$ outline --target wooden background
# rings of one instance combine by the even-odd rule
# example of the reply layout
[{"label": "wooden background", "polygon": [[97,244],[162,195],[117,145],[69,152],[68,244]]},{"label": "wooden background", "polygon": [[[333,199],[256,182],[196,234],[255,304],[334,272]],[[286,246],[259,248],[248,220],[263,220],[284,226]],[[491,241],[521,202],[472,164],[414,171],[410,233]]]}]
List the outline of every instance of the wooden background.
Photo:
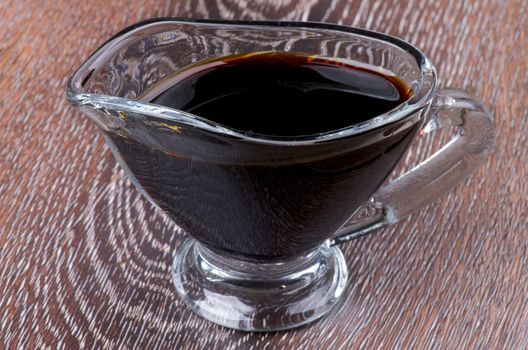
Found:
[{"label": "wooden background", "polygon": [[[1,0],[0,5],[0,349],[50,348],[177,349],[411,349],[528,349],[528,108],[528,4],[527,0],[467,1],[444,0],[384,1],[316,0],[296,1],[178,0],[170,2],[134,0],[130,1],[41,1]],[[172,254],[185,236],[139,195],[117,165],[94,125],[66,104],[64,89],[68,77],[98,45],[123,27],[143,19],[162,16],[178,16],[204,18],[275,19],[327,21],[364,27],[400,36],[422,48],[436,64],[445,85],[467,88],[494,108],[498,138],[493,156],[471,179],[433,205],[386,231],[354,241],[343,247],[351,274],[343,306],[321,321],[299,330],[268,334],[248,334],[217,327],[197,317],[181,304],[171,284],[170,270]],[[404,163],[425,157],[438,142],[425,137],[415,144]]]}]

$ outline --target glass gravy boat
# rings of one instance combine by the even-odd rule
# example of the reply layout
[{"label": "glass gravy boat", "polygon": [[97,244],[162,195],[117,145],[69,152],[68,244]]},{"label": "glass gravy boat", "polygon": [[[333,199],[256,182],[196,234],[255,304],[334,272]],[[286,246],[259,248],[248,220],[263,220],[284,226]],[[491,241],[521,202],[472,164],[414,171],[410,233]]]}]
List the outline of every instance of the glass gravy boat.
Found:
[{"label": "glass gravy boat", "polygon": [[[200,21],[163,18],[139,23],[120,32],[103,45],[74,73],[67,86],[67,100],[97,124],[122,168],[142,194],[170,217],[190,235],[178,250],[173,264],[173,280],[179,295],[195,312],[209,320],[224,326],[247,331],[271,331],[293,328],[320,318],[335,306],[343,294],[347,279],[345,259],[336,245],[394,223],[448,191],[465,178],[488,156],[492,148],[494,135],[490,112],[477,100],[464,91],[450,89],[438,90],[435,70],[428,58],[415,47],[397,38],[361,29],[320,23],[284,22]],[[364,65],[400,78],[413,90],[413,97],[396,108],[365,122],[341,129],[313,135],[282,137],[249,134],[186,112],[142,101],[141,96],[159,81],[197,62],[221,56],[265,51],[294,52]],[[456,127],[461,131],[443,148],[399,179],[380,187],[418,132],[429,132],[441,127]]]}]

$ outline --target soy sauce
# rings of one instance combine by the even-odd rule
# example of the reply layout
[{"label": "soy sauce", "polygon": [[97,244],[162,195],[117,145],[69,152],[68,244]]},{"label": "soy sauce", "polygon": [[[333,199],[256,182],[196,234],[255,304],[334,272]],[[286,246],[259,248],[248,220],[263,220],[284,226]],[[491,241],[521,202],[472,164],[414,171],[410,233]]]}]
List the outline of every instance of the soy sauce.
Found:
[{"label": "soy sauce", "polygon": [[396,107],[411,97],[411,91],[399,78],[367,67],[298,54],[267,52],[223,57],[196,63],[154,84],[140,97],[145,101],[186,111],[213,123],[261,138],[262,142],[249,141],[243,138],[203,131],[196,127],[183,125],[171,126],[168,120],[152,121],[151,125],[159,125],[159,130],[140,126],[125,130],[105,131],[127,168],[150,198],[182,228],[207,246],[243,256],[270,259],[303,254],[329,238],[376,190],[394,167],[420,125],[420,118],[401,120],[360,134],[326,142],[291,146],[264,141],[269,137],[295,137],[319,134],[342,129],[370,120]]},{"label": "soy sauce", "polygon": [[385,75],[377,71],[355,66],[338,61],[292,53],[262,52],[223,57],[201,62],[180,72],[158,84],[143,97],[149,102],[186,111],[227,127],[249,133],[276,136],[296,136],[317,134],[341,129],[369,120],[394,108],[410,98],[411,91],[400,79],[392,75]]}]

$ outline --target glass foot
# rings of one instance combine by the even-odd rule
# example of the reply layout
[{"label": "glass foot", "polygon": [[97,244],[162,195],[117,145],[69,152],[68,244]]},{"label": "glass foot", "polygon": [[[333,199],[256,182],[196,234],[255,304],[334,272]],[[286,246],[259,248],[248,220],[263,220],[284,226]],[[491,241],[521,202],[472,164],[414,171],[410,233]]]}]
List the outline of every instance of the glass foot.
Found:
[{"label": "glass foot", "polygon": [[295,328],[313,321],[321,317],[331,310],[343,293],[346,283],[348,273],[343,255],[337,247],[330,247],[328,242],[303,256],[278,261],[266,262],[239,260],[229,255],[222,255],[207,248],[192,238],[188,238],[179,249],[173,263],[173,281],[181,298],[193,311],[208,320],[223,326],[245,331],[274,331]]}]

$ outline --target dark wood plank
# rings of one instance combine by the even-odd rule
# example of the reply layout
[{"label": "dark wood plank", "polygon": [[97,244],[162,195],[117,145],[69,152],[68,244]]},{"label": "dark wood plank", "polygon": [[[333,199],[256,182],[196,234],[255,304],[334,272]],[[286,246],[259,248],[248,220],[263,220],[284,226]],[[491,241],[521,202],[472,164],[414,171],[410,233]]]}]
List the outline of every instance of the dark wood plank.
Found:
[{"label": "dark wood plank", "polygon": [[[406,348],[429,349],[528,349],[528,235],[528,180],[528,103],[528,3],[524,0],[486,1],[378,1],[322,0],[292,1],[179,0],[170,2],[119,1],[95,2],[3,0],[0,4],[0,242],[0,349],[53,348],[299,349]],[[171,255],[184,237],[178,228],[143,199],[124,176],[94,126],[65,103],[64,88],[69,75],[101,42],[128,24],[156,16],[262,19],[285,19],[327,21],[370,28],[396,35],[415,43],[434,60],[445,85],[468,88],[494,108],[498,135],[495,154],[469,181],[433,205],[383,233],[357,240],[344,247],[351,275],[343,306],[314,325],[293,331],[268,334],[246,334],[213,325],[194,315],[179,302],[170,281]],[[402,164],[401,169],[426,156],[442,138],[420,138]]]}]

